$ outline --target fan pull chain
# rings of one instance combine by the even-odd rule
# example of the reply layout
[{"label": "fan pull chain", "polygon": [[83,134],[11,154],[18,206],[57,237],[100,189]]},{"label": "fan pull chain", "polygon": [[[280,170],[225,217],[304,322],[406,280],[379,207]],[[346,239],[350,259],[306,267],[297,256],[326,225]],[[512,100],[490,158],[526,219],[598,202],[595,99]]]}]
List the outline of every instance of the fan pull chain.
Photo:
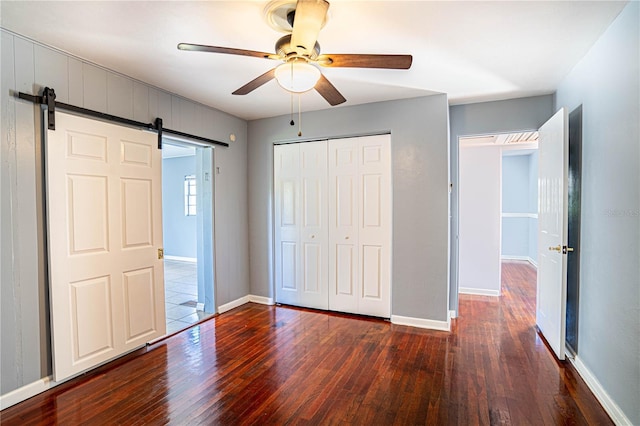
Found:
[{"label": "fan pull chain", "polygon": [[294,126],[295,123],[293,119],[294,109],[294,97],[293,92],[290,92],[290,123],[288,123],[292,126]]},{"label": "fan pull chain", "polygon": [[301,94],[298,94],[298,124],[299,128],[298,137],[300,137],[302,136],[301,123]]}]

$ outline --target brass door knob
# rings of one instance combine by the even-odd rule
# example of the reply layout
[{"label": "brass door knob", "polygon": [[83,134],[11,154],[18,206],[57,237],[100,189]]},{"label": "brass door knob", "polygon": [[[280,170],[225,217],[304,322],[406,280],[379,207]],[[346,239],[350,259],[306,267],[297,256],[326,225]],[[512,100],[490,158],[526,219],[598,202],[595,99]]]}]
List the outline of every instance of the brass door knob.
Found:
[{"label": "brass door knob", "polygon": [[550,246],[547,250],[560,252],[566,254],[574,251],[574,248],[568,247],[566,245],[562,246],[558,245],[559,246]]}]

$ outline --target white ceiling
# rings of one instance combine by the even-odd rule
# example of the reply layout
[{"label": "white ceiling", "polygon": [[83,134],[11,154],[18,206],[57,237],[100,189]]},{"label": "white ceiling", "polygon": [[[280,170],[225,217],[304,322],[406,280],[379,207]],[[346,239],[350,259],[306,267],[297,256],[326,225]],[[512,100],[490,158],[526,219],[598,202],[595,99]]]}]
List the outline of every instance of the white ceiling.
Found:
[{"label": "white ceiling", "polygon": [[173,144],[164,140],[162,146],[162,159],[179,157],[194,156],[195,154],[195,147],[191,146],[186,146],[177,144]]},{"label": "white ceiling", "polygon": [[[319,35],[322,53],[411,53],[414,59],[411,70],[322,69],[324,73],[347,99],[346,105],[422,96],[436,92],[447,93],[451,104],[495,100],[552,93],[562,79],[588,50],[622,9],[626,2],[604,1],[467,1],[365,1],[331,0],[329,21]],[[177,50],[176,44],[185,42],[273,52],[275,42],[282,34],[269,27],[262,15],[267,1],[69,1],[1,1],[1,26],[6,29],[62,50],[89,61],[245,119],[254,119],[290,113],[290,96],[273,81],[245,96],[232,96],[231,92],[279,63],[265,59]],[[329,108],[328,104],[314,91],[301,97],[303,111]]]}]

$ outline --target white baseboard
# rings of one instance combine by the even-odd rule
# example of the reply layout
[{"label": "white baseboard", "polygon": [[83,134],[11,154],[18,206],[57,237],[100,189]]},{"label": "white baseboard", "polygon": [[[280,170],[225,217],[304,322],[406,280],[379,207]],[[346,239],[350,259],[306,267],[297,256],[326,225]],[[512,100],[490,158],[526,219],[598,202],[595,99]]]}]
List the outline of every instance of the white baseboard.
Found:
[{"label": "white baseboard", "polygon": [[197,258],[188,257],[176,256],[168,255],[164,255],[164,259],[178,261],[194,263],[197,263]]},{"label": "white baseboard", "polygon": [[3,410],[25,400],[50,389],[59,384],[53,381],[51,375],[26,385],[0,396],[0,410]]},{"label": "white baseboard", "polygon": [[600,383],[590,370],[586,366],[579,357],[572,358],[568,356],[568,358],[584,381],[616,425],[632,425],[632,423],[622,410],[609,395],[604,389]]},{"label": "white baseboard", "polygon": [[537,269],[537,262],[534,261],[531,257],[527,256],[504,255],[503,255],[501,255],[501,260],[507,260],[507,261],[511,260],[522,261],[526,261],[530,263],[531,265]]},{"label": "white baseboard", "polygon": [[272,298],[268,297],[252,295],[247,295],[240,298],[225,304],[218,307],[218,313],[220,314],[228,311],[242,305],[250,302],[267,305],[274,305],[274,302]]},{"label": "white baseboard", "polygon": [[261,296],[253,295],[249,295],[249,301],[255,303],[267,305],[274,305],[274,301],[273,298]]},{"label": "white baseboard", "polygon": [[421,328],[444,331],[450,331],[450,311],[448,314],[448,321],[443,321],[433,320],[418,318],[401,316],[395,315],[391,315],[391,323],[399,325],[403,325]]},{"label": "white baseboard", "polygon": [[481,289],[474,288],[460,287],[459,290],[459,294],[477,295],[486,296],[491,296],[496,297],[500,296],[500,294],[499,290]]},{"label": "white baseboard", "polygon": [[250,301],[250,297],[251,296],[247,295],[242,297],[222,305],[218,306],[218,313],[221,314],[249,302]]}]

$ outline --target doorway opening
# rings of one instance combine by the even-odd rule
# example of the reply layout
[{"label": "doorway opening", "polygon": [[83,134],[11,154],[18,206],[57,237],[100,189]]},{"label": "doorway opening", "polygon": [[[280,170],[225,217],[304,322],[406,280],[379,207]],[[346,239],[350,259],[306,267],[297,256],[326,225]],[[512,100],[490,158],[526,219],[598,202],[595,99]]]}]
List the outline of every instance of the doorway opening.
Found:
[{"label": "doorway opening", "polygon": [[568,130],[569,155],[568,164],[568,246],[575,250],[567,258],[567,294],[566,317],[566,346],[570,354],[575,357],[578,352],[578,332],[580,276],[580,250],[581,206],[582,147],[582,146],[582,105],[569,114]]},{"label": "doorway opening", "polygon": [[523,262],[535,267],[537,255],[537,190],[538,162],[537,154],[538,134],[536,130],[514,133],[459,137],[459,176],[458,269],[458,293],[488,296],[500,296],[502,292],[502,271],[504,262]]},{"label": "doorway opening", "polygon": [[188,327],[215,313],[214,290],[213,223],[213,148],[171,139],[164,139],[162,153],[162,187],[165,299],[167,335]]}]

